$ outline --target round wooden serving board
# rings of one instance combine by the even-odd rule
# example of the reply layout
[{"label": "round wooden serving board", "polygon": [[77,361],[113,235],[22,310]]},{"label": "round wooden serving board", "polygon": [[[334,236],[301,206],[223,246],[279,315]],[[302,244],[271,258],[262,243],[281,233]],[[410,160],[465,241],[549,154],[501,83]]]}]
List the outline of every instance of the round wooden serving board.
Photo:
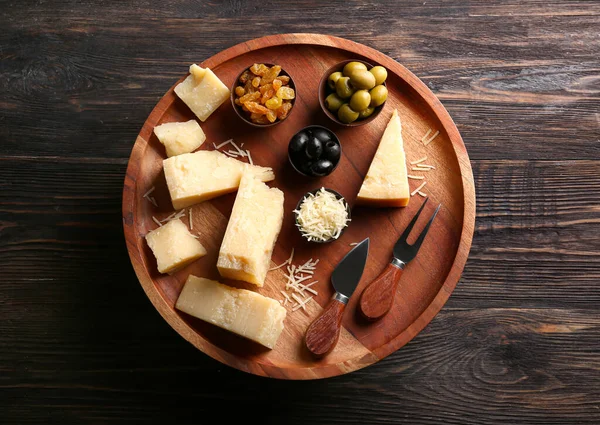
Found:
[{"label": "round wooden serving board", "polygon": [[[311,258],[320,259],[314,277],[318,294],[305,311],[292,312],[289,304],[284,330],[272,351],[178,311],[173,307],[188,274],[214,279],[233,286],[255,290],[253,285],[221,278],[216,267],[218,252],[235,197],[235,193],[193,206],[193,230],[210,253],[173,275],[161,275],[143,236],[157,227],[151,218],[164,219],[173,212],[162,169],[162,160],[166,158],[164,148],[153,133],[153,128],[161,123],[194,119],[194,115],[174,93],[172,87],[158,103],[146,121],[136,141],[129,161],[123,195],[123,222],[128,251],[139,280],[155,307],[174,329],[203,352],[225,364],[254,374],[283,379],[316,379],[344,374],[377,362],[407,343],[428,324],[443,306],[458,282],[471,246],[475,214],[475,196],[471,166],[461,136],[446,110],[423,82],[394,60],[371,48],[341,38],[312,34],[288,34],[264,37],[234,46],[202,62],[201,66],[210,68],[229,88],[242,69],[256,62],[279,63],[296,81],[297,99],[290,116],[279,125],[262,129],[243,124],[227,101],[201,125],[208,138],[201,149],[214,149],[213,145],[231,139],[249,149],[255,164],[272,167],[277,178],[270,185],[280,188],[285,194],[285,219],[272,256],[272,265],[283,263],[295,247],[294,264],[300,264]],[[425,219],[440,202],[442,207],[417,257],[405,268],[391,312],[379,322],[367,323],[359,317],[356,304],[362,289],[378,275],[390,261],[393,245],[424,199],[415,194],[406,208],[383,208],[353,207],[351,224],[339,240],[328,244],[311,244],[303,240],[294,226],[292,210],[304,192],[323,186],[339,191],[352,206],[394,107],[399,111],[408,163],[426,155],[435,171],[408,173],[425,175],[427,183],[424,189],[430,199],[414,235],[424,227]],[[389,98],[381,114],[369,124],[352,128],[335,125],[321,111],[317,95],[318,84],[323,72],[336,62],[355,58],[388,68]],[[353,247],[349,245],[366,237],[372,238],[370,252],[361,282],[345,311],[340,339],[335,349],[323,359],[313,358],[305,347],[303,339],[306,328],[328,302],[333,293],[329,277],[335,265]],[[343,146],[341,163],[332,174],[322,179],[308,179],[297,174],[287,161],[287,144],[293,134],[309,124],[321,124],[336,132]],[[257,291],[280,301],[284,287],[284,268],[269,272],[264,286]],[[438,137],[426,147],[420,140],[429,128],[440,132]],[[142,197],[152,186],[158,208]],[[423,181],[410,179],[412,191]],[[188,225],[188,213],[181,219]]]}]

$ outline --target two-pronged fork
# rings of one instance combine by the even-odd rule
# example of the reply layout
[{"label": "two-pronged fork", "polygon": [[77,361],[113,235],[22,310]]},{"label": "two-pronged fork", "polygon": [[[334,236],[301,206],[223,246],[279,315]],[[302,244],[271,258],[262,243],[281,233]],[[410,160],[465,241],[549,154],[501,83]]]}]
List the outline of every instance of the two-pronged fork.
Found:
[{"label": "two-pronged fork", "polygon": [[426,199],[394,246],[392,261],[381,274],[364,289],[359,302],[359,308],[364,317],[370,320],[377,320],[384,316],[390,309],[393,303],[397,285],[401,277],[404,268],[416,255],[431,225],[441,206],[441,204],[437,207],[424,229],[418,237],[415,243],[411,245],[408,244],[407,239],[427,201]]}]

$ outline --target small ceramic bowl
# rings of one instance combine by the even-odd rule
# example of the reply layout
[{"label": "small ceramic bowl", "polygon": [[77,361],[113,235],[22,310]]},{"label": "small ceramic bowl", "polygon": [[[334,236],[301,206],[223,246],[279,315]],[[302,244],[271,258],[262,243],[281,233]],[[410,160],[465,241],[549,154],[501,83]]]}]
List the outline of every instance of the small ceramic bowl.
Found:
[{"label": "small ceramic bowl", "polygon": [[[274,126],[284,121],[288,118],[293,111],[296,99],[297,99],[298,93],[296,89],[295,83],[291,75],[286,72],[283,68],[279,74],[281,76],[288,76],[290,80],[287,86],[295,90],[295,98],[291,100],[292,108],[289,112],[286,118],[282,120],[278,119],[272,123],[262,124],[255,123],[250,120],[250,113],[243,110],[242,107],[235,104],[236,95],[235,92],[235,88],[240,84],[239,79],[243,73],[249,69],[253,65],[251,64],[240,72],[237,76],[231,88],[230,89],[231,93],[230,97],[231,103],[235,112],[241,120],[253,127],[262,128]],[[271,67],[275,64],[264,63],[267,67]]]},{"label": "small ceramic bowl", "polygon": [[[307,197],[311,194],[314,195],[322,189],[320,188],[313,190],[308,192],[303,195],[297,204],[294,212],[296,227],[304,239],[308,241],[308,237],[304,235],[300,229],[298,219],[298,213],[297,213],[306,197]],[[328,188],[324,188],[324,190],[331,193],[338,199],[342,199],[346,205],[347,217],[349,219],[351,219],[351,211],[350,207],[341,194],[334,190]],[[343,234],[347,227],[348,227],[349,223],[346,223],[345,227],[341,231],[339,238],[332,238],[324,241],[314,240],[309,241],[309,242],[321,244],[328,243],[339,239]]]},{"label": "small ceramic bowl", "polygon": [[[376,107],[372,115],[364,119],[355,121],[351,123],[344,123],[339,120],[336,114],[329,111],[325,105],[325,98],[332,92],[327,83],[328,77],[335,72],[341,72],[346,64],[350,62],[360,62],[366,65],[368,69],[372,68],[374,65],[364,61],[356,59],[339,62],[329,68],[323,75],[319,84],[318,95],[321,108],[327,117],[340,126],[355,127],[366,124],[374,120],[381,112],[387,102],[387,100],[381,106]],[[386,82],[382,84],[387,87]]]},{"label": "small ceramic bowl", "polygon": [[[317,177],[315,178],[323,177],[332,173],[337,167],[341,159],[342,153],[342,147],[339,139],[335,133],[328,128],[318,125],[310,125],[299,130],[290,140],[288,144],[288,159],[293,168],[301,175],[309,177]],[[308,132],[312,135],[313,130],[323,131],[329,134],[330,140],[336,144],[339,149],[339,156],[337,161],[333,162],[333,168],[326,174],[319,175],[312,173],[308,170],[303,171],[301,166],[297,163],[302,155],[301,153],[297,153],[293,151],[293,141],[301,132]]]}]

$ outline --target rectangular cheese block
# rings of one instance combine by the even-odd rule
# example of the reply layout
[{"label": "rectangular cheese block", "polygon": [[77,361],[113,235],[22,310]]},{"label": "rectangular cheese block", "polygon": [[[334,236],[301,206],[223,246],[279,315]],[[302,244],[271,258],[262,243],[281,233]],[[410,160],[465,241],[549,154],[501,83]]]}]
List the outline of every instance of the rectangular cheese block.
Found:
[{"label": "rectangular cheese block", "polygon": [[401,121],[395,109],[381,139],[379,145],[357,197],[357,204],[385,207],[403,207],[409,204],[410,190],[408,181],[406,161],[401,130]]},{"label": "rectangular cheese block", "polygon": [[180,219],[173,219],[162,226],[150,232],[146,236],[146,240],[153,253],[156,258],[159,272],[164,273],[174,272],[195,260],[207,254],[207,251],[198,240],[191,235],[186,226]]},{"label": "rectangular cheese block", "polygon": [[196,120],[192,120],[185,122],[175,122],[165,123],[155,127],[154,132],[161,143],[165,146],[167,156],[169,157],[192,152],[201,146],[207,138],[205,134]]},{"label": "rectangular cheese block", "polygon": [[273,248],[282,226],[284,197],[283,192],[276,188],[270,188],[250,173],[244,173],[240,185],[219,253],[217,265],[220,274],[224,277],[249,282],[259,286],[263,286],[270,263]]},{"label": "rectangular cheese block", "polygon": [[273,169],[248,164],[229,157],[217,151],[202,151],[174,156],[163,161],[163,166],[166,180],[174,209],[180,209],[224,194],[236,191],[239,185],[242,174],[247,169],[262,181],[270,181],[274,179]]},{"label": "rectangular cheese block", "polygon": [[223,103],[230,97],[230,91],[212,71],[208,68],[202,68],[195,64],[190,66],[190,75],[182,82],[176,86],[174,90],[178,97],[182,99],[197,117],[203,122]]},{"label": "rectangular cheese block", "polygon": [[278,301],[248,290],[233,288],[215,281],[190,275],[187,280],[176,302],[177,309],[198,318],[256,342],[268,348],[273,349],[284,327],[284,320],[287,312]]}]

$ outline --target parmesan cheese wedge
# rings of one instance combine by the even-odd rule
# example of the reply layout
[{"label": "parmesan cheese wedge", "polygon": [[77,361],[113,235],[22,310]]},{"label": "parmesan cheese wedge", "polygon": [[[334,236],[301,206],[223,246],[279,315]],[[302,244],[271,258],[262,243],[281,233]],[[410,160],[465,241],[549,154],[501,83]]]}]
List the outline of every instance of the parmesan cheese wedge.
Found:
[{"label": "parmesan cheese wedge", "polygon": [[165,147],[167,156],[170,157],[194,151],[202,145],[206,139],[206,136],[196,120],[190,120],[186,122],[172,122],[162,124],[154,128],[154,132],[159,140]]},{"label": "parmesan cheese wedge", "polygon": [[236,191],[239,185],[244,169],[248,171],[262,181],[272,181],[275,177],[271,168],[257,166],[248,164],[229,157],[217,151],[210,151],[202,150],[197,152],[174,156],[163,161],[163,165],[166,181],[174,208],[178,210],[218,196]]},{"label": "parmesan cheese wedge", "polygon": [[157,260],[158,270],[161,273],[168,273],[173,272],[181,268],[195,260],[207,254],[207,252],[203,245],[190,233],[184,223],[179,219],[174,219],[145,235],[147,242]]},{"label": "parmesan cheese wedge", "polygon": [[176,302],[177,309],[193,316],[256,342],[268,348],[273,349],[283,329],[286,310],[278,301],[248,290],[233,288],[215,281],[190,275],[187,280]]},{"label": "parmesan cheese wedge", "polygon": [[203,122],[223,103],[230,97],[230,91],[212,71],[208,68],[202,68],[195,64],[190,66],[190,75],[181,83],[176,86],[174,90],[178,97],[182,99],[197,117]]},{"label": "parmesan cheese wedge", "polygon": [[259,180],[251,173],[245,172],[242,178],[218,257],[217,267],[222,277],[245,281],[262,287],[269,268],[273,249],[282,226],[284,197],[283,192],[276,188],[270,188]]},{"label": "parmesan cheese wedge", "polygon": [[401,130],[401,122],[396,109],[390,118],[379,145],[357,197],[357,204],[369,205],[379,207],[403,207],[408,205],[410,197],[410,191],[408,182],[406,161]]},{"label": "parmesan cheese wedge", "polygon": [[206,121],[211,114],[228,99],[231,92],[211,70],[207,68],[201,68],[194,63],[190,68],[190,75],[175,87],[175,93],[192,111],[202,122]]}]

